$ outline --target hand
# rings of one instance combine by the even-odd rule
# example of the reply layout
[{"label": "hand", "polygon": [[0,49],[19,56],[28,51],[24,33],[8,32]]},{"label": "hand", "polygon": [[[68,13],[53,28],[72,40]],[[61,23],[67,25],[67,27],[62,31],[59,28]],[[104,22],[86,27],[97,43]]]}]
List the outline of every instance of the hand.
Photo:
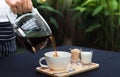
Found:
[{"label": "hand", "polygon": [[17,14],[21,14],[26,12],[30,12],[32,10],[33,4],[32,6],[32,1],[30,0],[6,0],[6,2],[10,7],[13,12],[13,13]]}]

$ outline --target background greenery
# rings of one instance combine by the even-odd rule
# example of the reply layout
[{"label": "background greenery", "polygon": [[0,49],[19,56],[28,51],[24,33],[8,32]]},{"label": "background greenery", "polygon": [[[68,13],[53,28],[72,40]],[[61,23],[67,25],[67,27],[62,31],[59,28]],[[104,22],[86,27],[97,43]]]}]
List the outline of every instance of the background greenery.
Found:
[{"label": "background greenery", "polygon": [[120,47],[120,0],[32,0],[34,5],[39,11],[40,13],[45,19],[48,23],[52,30],[54,36],[56,40],[57,46],[64,45],[76,45],[90,47],[98,48],[103,49],[119,51]]}]

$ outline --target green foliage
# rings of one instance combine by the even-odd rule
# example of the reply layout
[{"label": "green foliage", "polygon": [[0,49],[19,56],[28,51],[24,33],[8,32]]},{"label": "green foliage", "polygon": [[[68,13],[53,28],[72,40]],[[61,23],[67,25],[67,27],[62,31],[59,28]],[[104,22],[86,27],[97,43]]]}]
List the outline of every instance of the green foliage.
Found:
[{"label": "green foliage", "polygon": [[99,28],[101,25],[102,24],[93,24],[89,26],[87,26],[89,27],[85,29],[85,32],[90,32],[94,31],[94,30]]},{"label": "green foliage", "polygon": [[51,21],[48,23],[54,24],[52,25],[56,27],[54,28],[58,28],[58,26],[57,22],[53,16],[51,15],[56,14],[62,16],[64,15],[59,11],[57,10],[53,7],[52,8],[52,4],[51,3],[53,2],[50,2],[54,0],[48,1],[44,0],[32,0],[33,2],[34,7],[35,7],[39,10],[40,14],[42,9],[42,13],[44,10],[45,14],[44,18],[45,16],[49,19],[45,19]]},{"label": "green foliage", "polygon": [[[84,2],[80,5],[76,6],[75,9],[77,11],[82,15],[80,16],[84,16],[83,23],[87,21],[88,21],[88,24],[85,24],[89,26],[87,28],[86,26],[85,32],[94,32],[96,28],[98,31],[99,29],[99,33],[95,33],[99,35],[101,35],[95,39],[100,41],[95,42],[99,44],[100,44],[101,47],[108,49],[119,49],[120,47],[119,48],[120,42],[120,40],[117,39],[120,39],[120,34],[119,36],[120,28],[120,0],[84,0]],[[91,19],[88,18],[93,18],[92,21],[90,21]],[[97,23],[97,25],[93,25],[95,24]]]},{"label": "green foliage", "polygon": [[42,5],[36,8],[41,9],[45,9],[51,12],[59,14],[61,16],[63,16],[62,13],[57,10],[56,10],[50,6],[48,5]]},{"label": "green foliage", "polygon": [[[46,0],[46,2],[39,2],[43,0],[38,0],[38,2],[35,0],[33,0],[33,2],[34,6],[38,8],[40,11],[41,13],[41,8],[43,12],[44,11],[46,12],[44,13],[50,23],[52,23],[54,26],[58,31],[59,35],[63,35],[63,39],[67,37],[69,37],[73,39],[73,41],[77,41],[77,44],[79,40],[76,40],[76,38],[81,39],[79,43],[81,44],[81,41],[86,44],[86,43],[93,46],[93,45],[96,46],[96,45],[101,48],[106,49],[111,49],[116,50],[120,48],[120,27],[120,0]],[[78,33],[77,36],[73,33]],[[61,40],[61,36],[60,39],[58,40]],[[93,35],[94,33],[94,37]],[[78,35],[79,34],[81,35]]]},{"label": "green foliage", "polygon": [[55,28],[58,29],[58,24],[56,20],[52,17],[50,17],[50,21],[53,25],[54,23]]},{"label": "green foliage", "polygon": [[101,6],[96,7],[94,11],[93,12],[92,16],[95,16],[96,15],[103,10],[103,6],[99,5]]}]

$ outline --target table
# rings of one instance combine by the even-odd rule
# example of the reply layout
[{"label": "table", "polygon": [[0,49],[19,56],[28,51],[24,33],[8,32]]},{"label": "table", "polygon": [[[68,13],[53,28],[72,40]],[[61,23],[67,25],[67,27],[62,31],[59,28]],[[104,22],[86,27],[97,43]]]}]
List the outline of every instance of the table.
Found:
[{"label": "table", "polygon": [[[50,77],[50,76],[40,73],[36,72],[35,68],[39,66],[38,59],[39,61],[39,58],[43,57],[45,52],[47,52],[53,50],[53,48],[43,48],[45,49],[41,49],[38,53],[34,54],[33,54],[29,52],[22,54],[11,56],[7,58],[0,60],[0,77]],[[93,49],[94,53],[93,51],[93,62],[100,64],[100,67],[97,69],[90,71],[82,73],[75,75],[71,76],[74,77],[120,77],[120,53],[116,52],[102,50],[90,48],[88,49]],[[73,46],[61,46],[56,48],[58,49],[56,50],[61,50],[68,51],[69,53],[69,48],[80,48],[85,49],[85,47]]]}]

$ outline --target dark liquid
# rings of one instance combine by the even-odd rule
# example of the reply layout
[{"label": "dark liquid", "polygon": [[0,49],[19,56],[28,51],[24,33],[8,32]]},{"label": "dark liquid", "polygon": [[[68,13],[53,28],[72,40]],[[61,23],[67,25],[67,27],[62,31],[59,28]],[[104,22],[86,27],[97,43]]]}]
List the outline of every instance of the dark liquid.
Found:
[{"label": "dark liquid", "polygon": [[53,35],[49,35],[51,36],[49,37],[51,41],[51,43],[53,47],[55,54],[53,54],[54,57],[58,57],[56,44],[55,37],[54,39]]},{"label": "dark liquid", "polygon": [[49,35],[51,36],[41,37],[18,37],[18,41],[19,39],[23,46],[24,45],[30,52],[35,53],[41,49],[45,47],[49,39],[51,40],[51,43],[55,52],[56,53],[52,55],[54,55],[54,57],[58,57],[56,45],[55,39],[54,39],[53,35]]},{"label": "dark liquid", "polygon": [[39,50],[43,48],[44,48],[47,43],[49,36],[45,36],[47,37],[26,37],[28,38],[24,37],[18,37],[18,41],[19,39],[23,46],[24,45],[27,49],[28,50],[33,53],[35,53]]}]

